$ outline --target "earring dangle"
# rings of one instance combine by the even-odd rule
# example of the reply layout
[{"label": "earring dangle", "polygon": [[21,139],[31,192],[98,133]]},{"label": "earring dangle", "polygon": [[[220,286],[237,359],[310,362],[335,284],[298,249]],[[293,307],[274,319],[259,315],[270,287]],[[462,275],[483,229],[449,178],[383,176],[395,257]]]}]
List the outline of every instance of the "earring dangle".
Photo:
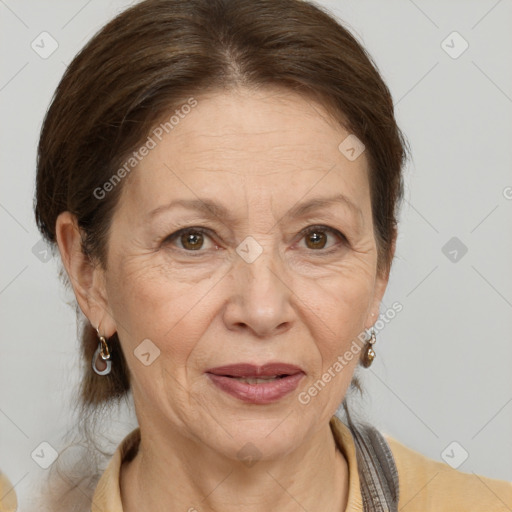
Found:
[{"label": "earring dangle", "polygon": [[[108,346],[105,337],[100,335],[98,328],[96,328],[99,340],[98,347],[94,353],[92,360],[92,367],[95,373],[102,376],[110,373],[111,371],[112,362],[110,359],[110,354]],[[98,363],[100,364],[98,368]]]},{"label": "earring dangle", "polygon": [[362,362],[362,366],[365,368],[369,368],[373,362],[376,356],[375,350],[374,352],[373,347],[376,341],[376,336],[374,330],[372,329],[371,337],[367,342],[363,355]]}]

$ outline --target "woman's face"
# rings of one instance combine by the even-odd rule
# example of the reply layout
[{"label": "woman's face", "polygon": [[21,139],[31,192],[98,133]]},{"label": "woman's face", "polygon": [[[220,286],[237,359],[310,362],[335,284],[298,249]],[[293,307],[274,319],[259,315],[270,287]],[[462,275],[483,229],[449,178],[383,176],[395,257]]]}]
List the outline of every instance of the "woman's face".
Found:
[{"label": "woman's face", "polygon": [[[336,364],[360,333],[374,323],[386,282],[376,276],[377,252],[373,231],[367,162],[364,151],[355,161],[337,147],[350,134],[334,124],[319,105],[289,92],[268,89],[257,92],[243,90],[196,97],[198,104],[158,141],[127,178],[111,227],[108,250],[108,262],[102,285],[108,311],[99,322],[107,337],[117,331],[127,359],[138,419],[142,427],[164,436],[173,431],[235,459],[245,443],[251,442],[263,457],[276,457],[290,451],[327,424],[346,394],[360,353],[341,368]],[[237,369],[218,370],[215,378],[207,371],[228,365],[249,364],[257,367],[280,362],[296,367],[273,370],[296,376],[252,385],[235,379]],[[332,378],[315,392],[307,391],[328,371]],[[258,372],[241,368],[242,377]]]}]

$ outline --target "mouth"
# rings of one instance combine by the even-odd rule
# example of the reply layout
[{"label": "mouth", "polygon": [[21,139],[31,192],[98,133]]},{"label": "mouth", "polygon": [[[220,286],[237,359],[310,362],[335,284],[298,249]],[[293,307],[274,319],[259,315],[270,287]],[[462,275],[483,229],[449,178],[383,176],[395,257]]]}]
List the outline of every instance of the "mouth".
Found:
[{"label": "mouth", "polygon": [[205,372],[216,387],[224,392],[245,402],[257,404],[268,404],[279,400],[294,390],[305,373],[299,366],[282,363],[269,363],[259,366],[247,363],[240,363],[210,369]]},{"label": "mouth", "polygon": [[260,366],[248,363],[239,363],[217,367],[206,370],[206,373],[240,379],[255,379],[266,380],[282,378],[304,372],[301,368],[295,365],[278,362],[276,363],[267,363]]},{"label": "mouth", "polygon": [[266,383],[290,376],[286,374],[282,374],[284,375],[279,375],[271,377],[265,377],[261,378],[255,377],[238,377],[227,375],[223,376],[236,380],[240,382],[244,382],[248,384],[259,384]]}]

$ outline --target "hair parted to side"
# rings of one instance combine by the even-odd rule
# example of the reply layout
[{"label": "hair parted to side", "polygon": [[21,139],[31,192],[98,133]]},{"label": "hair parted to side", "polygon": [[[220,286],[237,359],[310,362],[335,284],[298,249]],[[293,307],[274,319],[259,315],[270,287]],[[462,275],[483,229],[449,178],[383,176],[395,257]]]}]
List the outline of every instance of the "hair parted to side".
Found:
[{"label": "hair parted to side", "polygon": [[[61,212],[68,211],[75,215],[82,234],[83,250],[93,264],[107,268],[108,230],[126,178],[100,199],[93,192],[108,181],[129,155],[145,141],[153,128],[188,99],[206,92],[244,87],[259,88],[278,86],[307,96],[323,105],[337,121],[364,143],[369,164],[373,223],[378,252],[378,273],[389,274],[392,261],[392,241],[397,228],[397,217],[403,194],[402,170],[407,156],[407,144],[395,121],[392,97],[371,58],[350,32],[323,9],[303,0],[145,0],[122,12],[95,35],[71,62],[59,84],[43,123],[38,149],[35,203],[35,214],[38,227],[45,239],[54,247],[56,243],[56,219]],[[98,343],[95,327],[82,317],[81,350],[83,365],[79,405],[83,418],[128,395],[130,379],[117,334],[108,339],[113,361],[111,374],[101,377],[92,371],[91,360]],[[355,375],[351,387],[363,391]]]}]

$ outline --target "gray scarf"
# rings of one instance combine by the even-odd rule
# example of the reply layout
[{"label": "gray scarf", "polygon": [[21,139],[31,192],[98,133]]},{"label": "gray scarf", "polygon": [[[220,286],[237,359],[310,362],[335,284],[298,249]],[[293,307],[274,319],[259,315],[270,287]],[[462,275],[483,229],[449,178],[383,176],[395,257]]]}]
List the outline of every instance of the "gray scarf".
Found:
[{"label": "gray scarf", "polygon": [[360,423],[355,424],[349,420],[348,426],[354,438],[364,512],[398,512],[399,488],[398,473],[391,450],[386,440],[376,428],[368,424]]}]

